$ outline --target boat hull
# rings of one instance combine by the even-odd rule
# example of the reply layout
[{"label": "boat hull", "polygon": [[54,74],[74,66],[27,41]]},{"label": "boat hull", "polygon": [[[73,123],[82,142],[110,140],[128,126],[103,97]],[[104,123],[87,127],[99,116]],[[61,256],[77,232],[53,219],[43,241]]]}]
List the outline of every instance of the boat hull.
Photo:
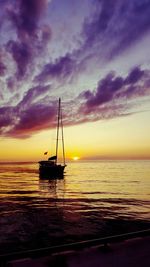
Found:
[{"label": "boat hull", "polygon": [[39,168],[39,175],[41,179],[52,179],[63,178],[64,176],[64,172],[65,166],[61,165],[49,166],[44,166],[40,165]]}]

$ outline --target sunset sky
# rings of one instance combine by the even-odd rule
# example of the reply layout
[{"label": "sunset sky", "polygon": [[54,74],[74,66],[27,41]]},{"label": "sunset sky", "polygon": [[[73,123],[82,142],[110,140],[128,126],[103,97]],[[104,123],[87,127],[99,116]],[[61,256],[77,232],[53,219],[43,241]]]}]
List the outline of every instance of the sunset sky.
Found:
[{"label": "sunset sky", "polygon": [[66,155],[68,159],[75,157],[94,159],[122,159],[126,158],[143,159],[150,159],[150,0],[144,0],[31,0],[0,0],[0,152],[0,161],[21,161],[40,160],[44,158],[44,152],[49,150],[49,155],[53,155],[55,148],[56,128],[56,115],[59,96],[62,100],[64,131],[65,135]]}]

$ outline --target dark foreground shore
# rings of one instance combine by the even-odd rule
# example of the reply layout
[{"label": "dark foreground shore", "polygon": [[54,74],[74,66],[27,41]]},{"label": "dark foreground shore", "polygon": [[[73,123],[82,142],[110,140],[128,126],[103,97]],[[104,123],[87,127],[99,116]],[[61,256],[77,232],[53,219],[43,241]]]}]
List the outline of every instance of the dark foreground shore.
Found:
[{"label": "dark foreground shore", "polygon": [[13,267],[55,267],[59,266],[64,267],[120,267],[135,267],[133,266],[140,267],[150,267],[150,236],[145,236],[143,237],[138,237],[114,243],[107,243],[107,245],[101,245],[93,246],[88,248],[84,248],[77,250],[70,250],[61,252],[53,253],[50,255],[38,257],[36,259],[31,257],[26,258],[17,260],[12,260],[0,266]]}]

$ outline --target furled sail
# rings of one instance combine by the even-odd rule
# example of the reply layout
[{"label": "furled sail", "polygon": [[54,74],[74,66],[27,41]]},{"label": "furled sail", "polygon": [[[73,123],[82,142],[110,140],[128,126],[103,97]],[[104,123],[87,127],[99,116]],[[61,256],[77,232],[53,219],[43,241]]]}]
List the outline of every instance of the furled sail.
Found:
[{"label": "furled sail", "polygon": [[48,158],[48,160],[56,160],[58,158],[55,156],[51,156],[53,157]]}]

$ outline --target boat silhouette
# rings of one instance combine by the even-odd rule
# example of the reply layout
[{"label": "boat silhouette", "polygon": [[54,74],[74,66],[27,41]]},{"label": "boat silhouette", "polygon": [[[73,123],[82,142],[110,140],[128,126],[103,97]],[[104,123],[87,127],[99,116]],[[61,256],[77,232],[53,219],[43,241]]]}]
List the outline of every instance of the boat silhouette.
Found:
[{"label": "boat silhouette", "polygon": [[[64,139],[63,128],[62,115],[61,100],[59,97],[58,106],[58,113],[57,124],[56,143],[56,155],[53,156],[48,158],[48,160],[45,160],[39,161],[39,174],[40,178],[51,178],[49,179],[63,178],[64,176],[64,170],[66,166],[65,159]],[[63,164],[59,164],[58,161],[58,153],[59,137],[60,131],[61,129],[61,133],[62,139],[61,138],[62,144],[63,160]],[[46,153],[43,154],[47,154],[47,151]]]}]

